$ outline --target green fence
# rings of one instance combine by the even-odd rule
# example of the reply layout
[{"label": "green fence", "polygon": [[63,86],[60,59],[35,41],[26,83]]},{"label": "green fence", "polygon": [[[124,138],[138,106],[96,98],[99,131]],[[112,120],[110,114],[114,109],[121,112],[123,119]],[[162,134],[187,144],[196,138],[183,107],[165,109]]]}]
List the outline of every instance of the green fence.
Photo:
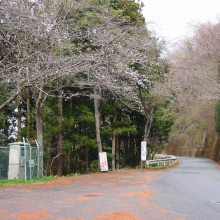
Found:
[{"label": "green fence", "polygon": [[0,149],[0,179],[8,179],[8,173],[9,157],[9,146],[1,146]]},{"label": "green fence", "polygon": [[22,179],[27,180],[37,178],[39,178],[43,176],[43,150],[37,141],[36,140],[34,145],[30,144],[28,140],[23,138],[23,142],[19,142],[11,143],[10,146],[0,146],[0,179]]}]

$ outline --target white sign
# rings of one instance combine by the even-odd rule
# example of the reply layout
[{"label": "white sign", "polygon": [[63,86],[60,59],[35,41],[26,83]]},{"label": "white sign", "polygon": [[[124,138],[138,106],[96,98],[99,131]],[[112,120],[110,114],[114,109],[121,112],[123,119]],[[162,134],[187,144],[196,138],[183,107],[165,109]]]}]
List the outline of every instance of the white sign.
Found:
[{"label": "white sign", "polygon": [[100,166],[101,172],[108,171],[108,165],[107,156],[106,152],[101,152],[100,154],[99,152],[99,156]]},{"label": "white sign", "polygon": [[147,153],[146,145],[146,141],[142,141],[144,142],[141,142],[141,161],[146,161]]}]

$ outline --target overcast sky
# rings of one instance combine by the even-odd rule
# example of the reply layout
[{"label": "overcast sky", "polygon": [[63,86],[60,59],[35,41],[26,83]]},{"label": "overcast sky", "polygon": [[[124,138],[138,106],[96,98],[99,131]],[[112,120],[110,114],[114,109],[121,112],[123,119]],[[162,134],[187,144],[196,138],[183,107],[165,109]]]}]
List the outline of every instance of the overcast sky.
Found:
[{"label": "overcast sky", "polygon": [[208,22],[206,21],[217,22],[220,18],[220,0],[142,0],[145,6],[143,10],[143,13],[149,26],[152,30],[153,28],[157,34],[157,36],[165,38],[168,42],[172,43],[180,39],[185,37],[183,36],[189,36],[192,29],[190,24],[195,24],[199,22]]}]

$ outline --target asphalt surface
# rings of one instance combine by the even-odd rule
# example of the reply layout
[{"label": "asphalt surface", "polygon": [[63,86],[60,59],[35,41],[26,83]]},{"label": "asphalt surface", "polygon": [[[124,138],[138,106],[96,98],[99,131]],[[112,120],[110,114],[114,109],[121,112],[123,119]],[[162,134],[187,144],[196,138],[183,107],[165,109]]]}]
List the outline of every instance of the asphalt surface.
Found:
[{"label": "asphalt surface", "polygon": [[168,170],[161,175],[158,181],[156,181],[150,184],[151,188],[157,191],[156,199],[156,203],[161,206],[174,212],[182,215],[184,219],[195,220],[220,220],[220,168],[212,161],[207,159],[195,158],[186,158],[182,157],[178,159],[181,161],[181,165],[176,168]]},{"label": "asphalt surface", "polygon": [[155,220],[181,220],[185,219],[194,220],[220,220],[220,169],[212,160],[193,158],[180,158],[181,163],[179,166],[161,171],[150,171],[130,170],[89,175],[60,179],[55,182],[7,187],[0,187],[0,219],[37,219],[74,220]]}]

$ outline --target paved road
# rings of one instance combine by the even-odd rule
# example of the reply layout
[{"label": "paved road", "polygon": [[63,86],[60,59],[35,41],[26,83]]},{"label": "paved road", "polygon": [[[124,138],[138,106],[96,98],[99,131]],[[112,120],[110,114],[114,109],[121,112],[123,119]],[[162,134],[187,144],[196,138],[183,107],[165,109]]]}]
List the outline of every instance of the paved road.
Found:
[{"label": "paved road", "polygon": [[61,179],[55,182],[0,188],[0,219],[37,219],[74,220],[177,220],[190,219],[197,220],[216,220],[220,219],[220,169],[210,160],[190,158],[180,158],[182,164],[177,167],[161,171],[142,171],[130,170],[99,174],[95,174]]},{"label": "paved road", "polygon": [[212,161],[207,159],[193,158],[183,158],[179,158],[181,162],[181,165],[174,169],[170,169],[165,172],[161,175],[159,180],[154,182],[150,184],[151,188],[157,191],[156,199],[156,203],[161,206],[165,208],[173,211],[182,215],[185,219],[194,220],[220,220],[220,168]]}]

